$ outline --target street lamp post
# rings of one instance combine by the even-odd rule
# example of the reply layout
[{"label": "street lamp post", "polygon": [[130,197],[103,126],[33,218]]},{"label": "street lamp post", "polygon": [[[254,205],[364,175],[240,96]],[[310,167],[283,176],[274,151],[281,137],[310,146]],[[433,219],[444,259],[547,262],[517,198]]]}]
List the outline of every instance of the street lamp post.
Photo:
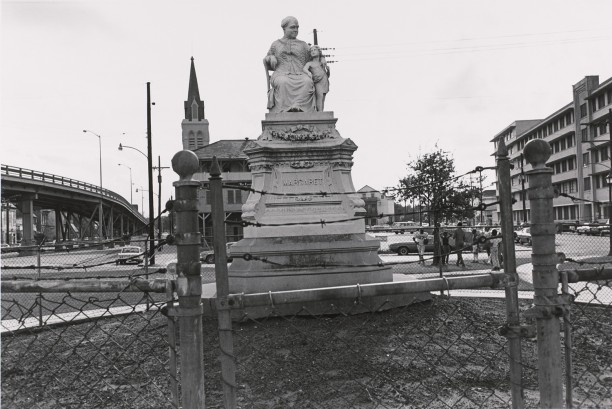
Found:
[{"label": "street lamp post", "polygon": [[[144,190],[141,185],[140,189],[141,197],[141,204],[140,211],[143,216],[144,216],[144,196],[143,192]],[[137,189],[136,187],[136,193],[140,192],[139,191],[138,187]]]},{"label": "street lamp post", "polygon": [[86,133],[88,132],[98,137],[99,143],[99,173],[100,187],[99,210],[99,221],[98,228],[99,240],[103,240],[103,194],[102,171],[102,159],[101,140],[101,136],[98,134],[92,131],[84,129],[83,132]]},{"label": "street lamp post", "polygon": [[[154,249],[154,227],[153,221],[154,219],[153,196],[152,165],[150,157],[149,156],[137,148],[120,143],[118,147],[119,152],[124,150],[122,149],[130,149],[134,150],[138,152],[147,160],[148,168],[148,180],[149,190],[148,188],[149,196],[148,194],[149,202],[149,233],[148,231],[151,247],[151,249]],[[154,255],[150,255],[151,264],[155,264]],[[149,145],[149,151],[150,149],[150,142]],[[150,139],[150,133],[149,135],[149,141]]]},{"label": "street lamp post", "polygon": [[118,166],[123,166],[128,168],[130,173],[130,204],[134,203],[133,202],[133,198],[132,193],[133,192],[132,185],[133,187],[132,178],[132,171],[131,167],[121,163],[119,163]]},{"label": "street lamp post", "polygon": [[161,239],[162,228],[161,211],[162,213],[161,204],[161,194],[162,196],[161,190],[162,180],[161,171],[165,169],[169,169],[169,167],[161,167],[161,159],[159,155],[158,157],[158,166],[153,168],[158,170],[158,206],[158,239]]}]

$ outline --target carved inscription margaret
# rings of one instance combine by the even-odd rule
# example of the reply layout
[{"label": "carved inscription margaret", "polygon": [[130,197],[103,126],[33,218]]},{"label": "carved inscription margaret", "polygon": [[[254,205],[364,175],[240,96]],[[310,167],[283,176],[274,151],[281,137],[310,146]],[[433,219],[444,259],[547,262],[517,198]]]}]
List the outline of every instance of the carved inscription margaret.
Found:
[{"label": "carved inscription margaret", "polygon": [[295,177],[291,179],[284,179],[283,182],[283,186],[306,186],[319,185],[323,185],[323,178],[303,178]]}]

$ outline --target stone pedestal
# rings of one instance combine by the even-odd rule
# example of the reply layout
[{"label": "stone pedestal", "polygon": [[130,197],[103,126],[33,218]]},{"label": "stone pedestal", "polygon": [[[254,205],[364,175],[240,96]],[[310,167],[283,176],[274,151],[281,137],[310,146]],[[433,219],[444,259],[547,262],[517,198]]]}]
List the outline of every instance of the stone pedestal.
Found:
[{"label": "stone pedestal", "polygon": [[356,193],[351,179],[352,154],[358,148],[351,140],[341,137],[335,126],[336,122],[332,112],[314,112],[310,113],[284,113],[268,114],[262,123],[263,133],[245,149],[252,175],[252,188],[258,193],[251,193],[243,207],[243,220],[253,225],[244,226],[244,239],[232,246],[231,251],[234,260],[229,269],[230,293],[251,293],[385,282],[392,281],[391,270],[378,264],[382,262],[378,256],[379,240],[367,240],[365,233],[364,202]]}]

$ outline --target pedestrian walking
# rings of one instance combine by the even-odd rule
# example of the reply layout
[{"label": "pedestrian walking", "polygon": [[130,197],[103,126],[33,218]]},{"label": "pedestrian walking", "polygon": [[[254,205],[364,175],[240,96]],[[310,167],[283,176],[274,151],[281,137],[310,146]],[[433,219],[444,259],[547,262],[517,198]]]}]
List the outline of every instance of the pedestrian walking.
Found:
[{"label": "pedestrian walking", "polygon": [[497,229],[492,229],[491,236],[489,240],[491,245],[490,256],[490,261],[493,266],[492,271],[496,271],[500,270],[500,254],[499,249],[502,241],[501,237],[497,235]]},{"label": "pedestrian walking", "polygon": [[453,237],[455,241],[455,249],[457,256],[457,260],[456,264],[457,266],[461,265],[465,269],[465,264],[462,256],[462,252],[465,244],[465,233],[462,228],[462,222],[459,222],[456,228],[453,233]]},{"label": "pedestrian walking", "polygon": [[444,231],[442,234],[441,239],[442,253],[441,255],[442,259],[442,263],[443,265],[447,265],[449,260],[449,256],[451,251],[450,242],[449,244],[450,237],[448,233],[449,232]]},{"label": "pedestrian walking", "polygon": [[419,264],[421,264],[425,265],[424,255],[425,247],[426,243],[427,245],[428,238],[426,233],[424,233],[424,229],[421,228],[418,232],[414,234],[413,239],[417,244],[417,249],[419,256]]},{"label": "pedestrian walking", "polygon": [[478,233],[476,229],[472,229],[472,246],[473,258],[472,263],[478,263],[479,251],[479,238]]}]

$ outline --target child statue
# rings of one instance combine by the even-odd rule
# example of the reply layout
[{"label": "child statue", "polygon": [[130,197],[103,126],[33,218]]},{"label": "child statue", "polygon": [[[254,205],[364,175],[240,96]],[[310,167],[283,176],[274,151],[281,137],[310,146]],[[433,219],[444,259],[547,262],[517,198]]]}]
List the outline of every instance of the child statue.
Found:
[{"label": "child statue", "polygon": [[311,60],[305,64],[303,71],[311,77],[313,81],[315,89],[315,100],[316,110],[320,112],[324,110],[324,103],[326,95],[329,90],[329,81],[330,71],[328,66],[319,46],[314,44],[310,49]]}]

